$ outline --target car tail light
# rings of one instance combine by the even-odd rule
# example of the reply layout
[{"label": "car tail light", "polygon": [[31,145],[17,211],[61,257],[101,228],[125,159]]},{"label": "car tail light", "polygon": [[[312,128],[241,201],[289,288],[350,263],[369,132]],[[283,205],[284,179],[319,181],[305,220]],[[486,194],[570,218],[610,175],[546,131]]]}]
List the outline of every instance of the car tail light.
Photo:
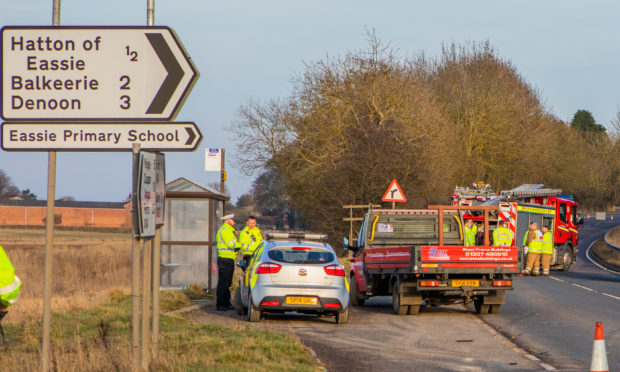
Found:
[{"label": "car tail light", "polygon": [[311,248],[310,247],[306,247],[296,246],[291,248],[293,249],[291,250],[311,250]]},{"label": "car tail light", "polygon": [[420,281],[419,284],[420,287],[435,287],[440,285],[440,283],[439,281],[427,280],[425,281]]},{"label": "car tail light", "polygon": [[261,306],[278,306],[280,303],[281,302],[273,301],[263,301],[261,304]]},{"label": "car tail light", "polygon": [[334,264],[334,265],[325,266],[324,269],[327,275],[340,276],[344,277],[345,276],[345,272],[343,267],[339,265]]},{"label": "car tail light", "polygon": [[282,266],[278,264],[272,263],[262,263],[257,267],[256,274],[273,274],[278,273],[281,269]]},{"label": "car tail light", "polygon": [[340,304],[336,303],[326,303],[323,305],[327,308],[340,308]]},{"label": "car tail light", "polygon": [[493,286],[497,287],[506,286],[512,286],[512,281],[510,280],[501,281],[495,280],[497,281],[493,281]]}]

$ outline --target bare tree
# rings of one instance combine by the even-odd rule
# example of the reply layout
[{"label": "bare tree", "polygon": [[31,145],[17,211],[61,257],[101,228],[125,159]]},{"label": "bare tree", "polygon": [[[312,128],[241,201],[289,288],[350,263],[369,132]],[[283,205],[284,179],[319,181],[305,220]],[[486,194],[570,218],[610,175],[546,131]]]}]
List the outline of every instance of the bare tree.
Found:
[{"label": "bare tree", "polygon": [[10,178],[4,171],[0,169],[0,200],[8,199],[19,194],[19,189],[15,186]]}]

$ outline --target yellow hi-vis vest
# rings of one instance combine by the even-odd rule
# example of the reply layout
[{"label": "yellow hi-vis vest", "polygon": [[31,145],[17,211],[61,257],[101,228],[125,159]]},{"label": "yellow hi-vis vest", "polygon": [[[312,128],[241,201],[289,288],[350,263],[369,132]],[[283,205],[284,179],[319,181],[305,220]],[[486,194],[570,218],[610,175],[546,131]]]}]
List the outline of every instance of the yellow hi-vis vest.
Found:
[{"label": "yellow hi-vis vest", "polygon": [[542,253],[543,238],[543,234],[540,230],[536,230],[535,232],[536,234],[536,238],[530,242],[529,247],[528,253],[538,253],[538,254]]},{"label": "yellow hi-vis vest", "polygon": [[493,245],[496,246],[510,246],[512,243],[513,238],[512,233],[507,227],[498,227],[494,230],[493,235]]},{"label": "yellow hi-vis vest", "polygon": [[251,229],[247,226],[242,229],[239,238],[239,242],[244,246],[243,251],[243,255],[252,255],[257,248],[263,240],[261,233],[258,227],[255,227]]},{"label": "yellow hi-vis vest", "polygon": [[541,253],[544,254],[553,254],[553,240],[552,235],[550,231],[547,231],[543,236],[542,240]]},{"label": "yellow hi-vis vest", "polygon": [[523,245],[524,247],[527,246],[527,241],[530,230],[528,229],[525,234],[523,240]]},{"label": "yellow hi-vis vest", "polygon": [[241,244],[238,242],[236,237],[234,233],[234,227],[226,223],[224,223],[220,228],[217,233],[217,241],[218,257],[233,259],[235,259],[237,255],[237,250],[241,248]]},{"label": "yellow hi-vis vest", "polygon": [[477,226],[478,225],[474,224],[469,229],[466,225],[465,228],[465,246],[474,246],[476,242],[475,240],[477,231]]},{"label": "yellow hi-vis vest", "polygon": [[21,282],[14,272],[14,268],[3,248],[0,245],[0,302],[5,308],[15,303],[20,292]]}]

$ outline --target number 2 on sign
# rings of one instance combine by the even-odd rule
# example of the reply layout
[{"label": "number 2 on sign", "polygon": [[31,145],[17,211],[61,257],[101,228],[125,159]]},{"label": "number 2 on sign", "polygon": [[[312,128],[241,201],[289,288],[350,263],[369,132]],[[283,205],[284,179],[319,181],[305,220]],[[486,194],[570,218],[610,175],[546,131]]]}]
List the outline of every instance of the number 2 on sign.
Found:
[{"label": "number 2 on sign", "polygon": [[135,51],[130,50],[130,48],[128,45],[124,48],[126,48],[126,54],[131,57],[130,60],[130,61],[134,62],[138,61],[138,53]]}]

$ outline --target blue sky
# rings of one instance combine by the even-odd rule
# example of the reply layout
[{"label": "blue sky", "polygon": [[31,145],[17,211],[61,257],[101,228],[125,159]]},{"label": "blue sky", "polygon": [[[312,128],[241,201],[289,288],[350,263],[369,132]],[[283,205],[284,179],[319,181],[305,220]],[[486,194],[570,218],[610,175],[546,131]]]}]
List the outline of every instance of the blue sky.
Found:
[{"label": "blue sky", "polygon": [[[252,180],[242,175],[233,163],[235,148],[233,134],[227,129],[236,118],[239,106],[251,99],[262,101],[289,95],[292,88],[291,79],[304,71],[304,64],[366,48],[366,29],[374,29],[381,40],[389,43],[401,57],[413,56],[422,51],[432,58],[439,53],[442,43],[489,40],[502,57],[511,61],[527,81],[538,90],[549,111],[567,122],[579,108],[591,111],[598,123],[608,126],[620,106],[620,3],[612,1],[392,1],[363,1],[227,0],[155,0],[155,24],[168,26],[174,29],[197,67],[201,75],[176,120],[197,122],[205,138],[196,152],[166,153],[168,182],[181,176],[204,184],[220,180],[217,173],[204,171],[204,150],[208,147],[224,147],[227,151],[228,184],[233,200],[249,190]],[[124,199],[131,190],[131,153],[59,153],[57,162],[56,197],[72,196],[79,200],[116,201]],[[105,1],[61,0],[61,25],[146,25],[146,0]],[[42,199],[47,199],[47,152],[0,152],[0,166],[20,189],[28,188]],[[1,0],[0,5],[0,25],[50,25],[52,20],[52,0]]]}]

